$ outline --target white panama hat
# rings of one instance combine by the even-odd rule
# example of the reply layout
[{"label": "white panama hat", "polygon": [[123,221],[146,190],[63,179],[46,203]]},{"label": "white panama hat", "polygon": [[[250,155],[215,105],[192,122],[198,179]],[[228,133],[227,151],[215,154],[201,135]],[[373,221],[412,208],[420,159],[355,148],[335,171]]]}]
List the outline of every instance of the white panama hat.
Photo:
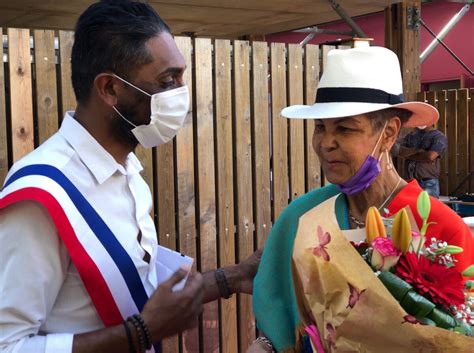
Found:
[{"label": "white panama hat", "polygon": [[327,63],[317,89],[316,103],[310,106],[304,105],[296,105],[287,107],[282,110],[281,115],[287,118],[312,119],[322,119],[339,118],[362,114],[389,108],[404,108],[414,113],[403,126],[412,127],[435,124],[439,117],[439,112],[432,106],[422,102],[404,102],[402,81],[399,62],[395,53],[388,49],[381,47],[363,47],[343,50],[335,49],[328,52]]}]

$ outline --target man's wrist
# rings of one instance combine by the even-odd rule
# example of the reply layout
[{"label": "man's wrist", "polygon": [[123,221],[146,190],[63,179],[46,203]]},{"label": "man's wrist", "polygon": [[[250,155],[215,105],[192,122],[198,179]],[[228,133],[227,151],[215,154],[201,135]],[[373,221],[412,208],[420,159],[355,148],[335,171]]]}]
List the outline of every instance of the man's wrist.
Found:
[{"label": "man's wrist", "polygon": [[219,293],[221,298],[227,299],[230,298],[233,293],[230,289],[226,276],[224,269],[220,268],[219,268],[215,270],[214,274],[216,282],[218,287]]}]

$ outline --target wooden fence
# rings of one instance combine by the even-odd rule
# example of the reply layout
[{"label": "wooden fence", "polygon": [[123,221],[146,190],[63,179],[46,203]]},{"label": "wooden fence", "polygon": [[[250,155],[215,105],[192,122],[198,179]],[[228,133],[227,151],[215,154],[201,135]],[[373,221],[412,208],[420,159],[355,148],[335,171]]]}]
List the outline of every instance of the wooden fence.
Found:
[{"label": "wooden fence", "polygon": [[[441,164],[440,187],[442,195],[449,195],[453,193],[455,189],[468,174],[474,171],[474,89],[460,89],[456,90],[423,92],[418,92],[418,100],[428,103],[434,106],[439,110],[440,116],[437,126],[437,128],[447,136],[448,142],[448,147],[447,152],[441,160]],[[456,194],[461,194],[467,192],[474,193],[474,176],[472,176],[469,181],[463,184]]]},{"label": "wooden fence", "polygon": [[[324,66],[327,52],[334,47],[308,45],[303,49],[297,45],[273,44],[258,42],[200,39],[177,37],[176,42],[184,56],[188,67],[185,77],[192,93],[192,107],[185,125],[173,142],[152,150],[136,149],[144,167],[144,177],[154,194],[155,218],[160,243],[194,257],[198,271],[204,271],[241,261],[264,243],[275,219],[292,199],[324,183],[319,163],[310,145],[314,122],[282,119],[278,113],[287,104],[313,104],[318,79]],[[57,130],[65,111],[76,108],[70,80],[70,53],[73,41],[73,32],[23,29],[0,29],[4,42],[3,63],[0,67],[0,183],[13,162],[43,142]],[[225,353],[244,352],[256,335],[250,296],[243,295],[206,305],[199,328],[164,342],[164,353],[180,352]],[[441,181],[442,193],[447,195],[468,172],[474,170],[474,111],[473,90],[419,93],[419,98],[437,107],[442,115],[437,127],[448,136],[449,150],[443,161]]]},{"label": "wooden fence", "polygon": [[[154,194],[155,218],[160,243],[195,258],[198,271],[205,271],[232,264],[246,258],[258,247],[262,247],[275,220],[290,200],[322,184],[320,165],[311,146],[311,138],[314,127],[313,121],[287,120],[280,117],[280,110],[288,104],[313,103],[318,79],[328,51],[334,47],[308,45],[303,49],[297,45],[273,44],[258,42],[200,39],[177,37],[176,42],[184,56],[188,67],[185,77],[192,93],[192,108],[185,125],[173,142],[152,150],[136,149],[144,167],[144,177]],[[73,41],[73,32],[23,29],[0,29],[4,40],[4,65],[0,65],[0,183],[13,163],[44,141],[57,130],[65,111],[76,108],[70,80],[70,53]],[[207,304],[198,329],[164,341],[164,352],[223,352],[227,353],[244,352],[256,336],[250,296],[242,295],[228,300]]]}]

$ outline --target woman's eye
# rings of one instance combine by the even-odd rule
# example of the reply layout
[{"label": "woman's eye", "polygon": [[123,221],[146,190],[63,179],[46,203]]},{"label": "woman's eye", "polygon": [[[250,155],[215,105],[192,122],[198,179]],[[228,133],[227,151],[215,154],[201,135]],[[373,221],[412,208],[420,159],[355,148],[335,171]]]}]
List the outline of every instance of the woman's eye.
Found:
[{"label": "woman's eye", "polygon": [[324,129],[324,124],[316,124],[315,127],[315,132],[323,132],[325,128]]},{"label": "woman's eye", "polygon": [[338,130],[342,132],[350,132],[355,130],[353,129],[348,127],[342,126],[338,126]]}]

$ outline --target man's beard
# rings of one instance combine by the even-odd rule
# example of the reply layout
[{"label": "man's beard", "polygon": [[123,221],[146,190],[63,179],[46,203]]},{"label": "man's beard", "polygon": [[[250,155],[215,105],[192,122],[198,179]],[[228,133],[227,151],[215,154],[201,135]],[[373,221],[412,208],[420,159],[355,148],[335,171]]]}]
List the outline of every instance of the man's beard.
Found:
[{"label": "man's beard", "polygon": [[[112,135],[116,137],[117,140],[125,144],[130,145],[135,147],[139,143],[131,130],[135,127],[126,121],[119,115],[115,112],[115,116],[110,127]],[[129,107],[122,105],[117,105],[116,109],[128,120],[132,122],[137,121],[136,116],[136,111],[133,107]]]}]

